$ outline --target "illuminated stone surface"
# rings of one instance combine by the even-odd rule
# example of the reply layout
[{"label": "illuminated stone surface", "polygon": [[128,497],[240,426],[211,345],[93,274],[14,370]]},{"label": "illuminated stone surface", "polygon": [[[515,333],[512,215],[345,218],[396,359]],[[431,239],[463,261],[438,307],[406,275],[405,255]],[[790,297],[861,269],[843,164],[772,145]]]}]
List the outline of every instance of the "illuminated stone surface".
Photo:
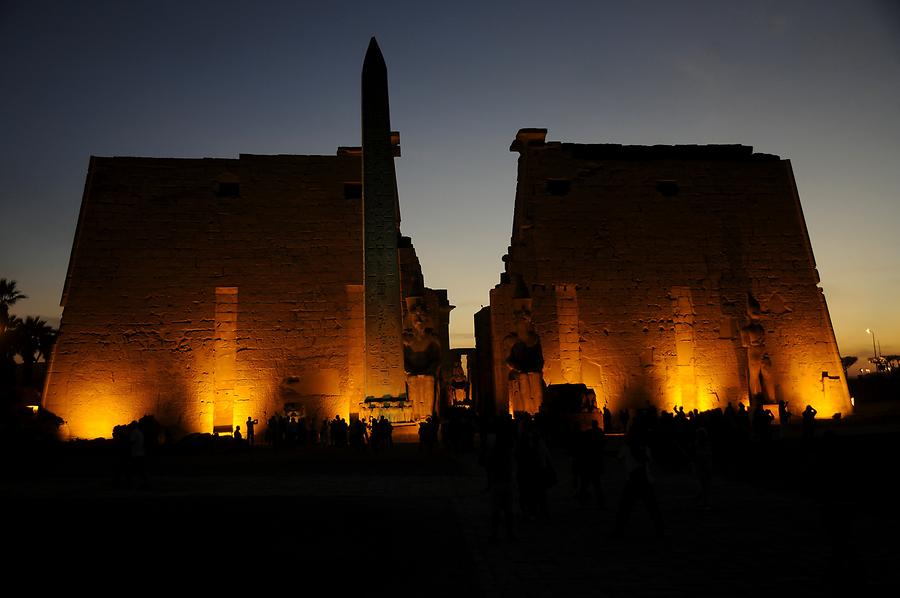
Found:
[{"label": "illuminated stone surface", "polygon": [[[750,390],[769,387],[767,401],[787,400],[795,414],[811,403],[823,415],[850,411],[849,397],[830,320],[821,289],[790,163],[775,156],[756,154],[747,146],[653,146],[583,145],[545,141],[546,129],[522,129],[510,149],[520,153],[512,239],[501,283],[491,291],[490,309],[478,314],[479,351],[490,345],[493,356],[492,382],[497,411],[507,411],[506,398],[510,396],[504,340],[513,332],[517,281],[523,281],[532,299],[532,319],[544,353],[543,379],[546,384],[583,383],[596,392],[599,407],[641,407],[648,401],[668,410],[675,405],[702,410],[748,399]],[[757,321],[765,338],[748,344],[745,332],[751,324],[748,305],[754,299],[761,304]]]},{"label": "illuminated stone surface", "polygon": [[[396,141],[385,119],[365,128],[389,133],[372,142],[366,178],[370,228],[382,236],[369,241],[369,285],[377,287],[376,295],[365,293],[361,149],[344,146],[334,156],[242,155],[237,159],[91,158],[62,301],[64,309],[59,338],[49,368],[43,404],[66,420],[65,434],[75,437],[110,436],[113,426],[151,414],[178,433],[225,430],[252,417],[263,421],[286,406],[319,422],[324,417],[381,414],[361,404],[367,394],[406,395],[401,329],[406,306],[401,299],[415,292],[427,306],[442,347],[448,347],[449,302],[445,291],[425,288],[418,259],[409,237],[398,237],[399,212],[393,166]],[[375,334],[376,354],[374,386],[366,387],[366,332]],[[391,405],[388,415],[395,419],[412,419],[412,407]],[[386,87],[380,100],[387,109]]]},{"label": "illuminated stone surface", "polygon": [[[373,39],[363,71],[363,148],[340,147],[336,156],[241,156],[237,159],[91,158],[64,292],[61,331],[48,372],[43,405],[65,418],[70,437],[109,436],[113,426],[151,413],[178,432],[210,431],[290,409],[311,418],[385,415],[395,421],[421,418],[447,404],[452,367],[448,338],[450,306],[446,291],[426,289],[412,240],[399,234],[399,204],[393,163],[400,137],[390,131],[385,65]],[[749,399],[751,391],[768,401],[787,400],[795,414],[811,403],[822,415],[850,411],[849,397],[789,162],[739,146],[630,146],[545,143],[546,130],[522,129],[512,146],[520,155],[512,241],[501,282],[491,292],[490,306],[477,314],[476,396],[494,399],[496,411],[537,411],[547,384],[585,385],[613,410],[652,402],[661,407],[709,408]],[[423,354],[434,343],[441,345],[434,375],[409,370],[403,347]],[[421,305],[431,318],[426,340],[409,321],[409,305]],[[417,401],[407,400],[411,378]],[[527,327],[519,315],[528,307]],[[366,396],[390,400],[365,403]]]},{"label": "illuminated stone surface", "polygon": [[235,403],[242,400],[235,391],[237,379],[236,364],[237,360],[238,300],[238,289],[234,287],[217,287],[216,297],[213,352],[214,358],[213,376],[214,380],[213,411],[213,426],[215,430],[229,433],[233,431]]}]

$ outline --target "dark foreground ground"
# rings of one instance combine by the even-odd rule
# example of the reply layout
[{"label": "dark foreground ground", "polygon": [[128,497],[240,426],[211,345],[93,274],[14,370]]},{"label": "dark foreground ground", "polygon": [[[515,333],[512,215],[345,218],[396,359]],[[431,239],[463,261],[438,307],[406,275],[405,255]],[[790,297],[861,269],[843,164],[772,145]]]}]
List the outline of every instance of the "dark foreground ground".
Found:
[{"label": "dark foreground ground", "polygon": [[[861,435],[850,429],[841,434],[840,457],[825,470],[809,457],[810,448],[798,439],[783,440],[755,456],[754,465],[723,466],[713,482],[713,508],[703,509],[695,502],[696,486],[688,471],[657,472],[656,486],[668,532],[662,541],[654,538],[646,512],[639,506],[632,515],[625,539],[609,538],[623,477],[615,458],[610,457],[606,482],[610,510],[582,506],[574,499],[568,458],[560,449],[553,452],[560,481],[550,492],[552,516],[549,521],[517,521],[518,542],[489,543],[489,500],[476,455],[420,454],[414,444],[400,444],[380,456],[337,449],[305,449],[276,452],[265,446],[248,452],[158,455],[149,461],[151,489],[132,489],[113,483],[114,460],[97,452],[63,450],[28,473],[20,470],[2,482],[4,555],[2,562],[7,589],[21,581],[35,591],[172,594],[237,592],[326,596],[365,595],[422,596],[885,596],[900,588],[900,518],[897,511],[897,434],[887,429]],[[831,471],[828,480],[814,479],[821,471]]]}]

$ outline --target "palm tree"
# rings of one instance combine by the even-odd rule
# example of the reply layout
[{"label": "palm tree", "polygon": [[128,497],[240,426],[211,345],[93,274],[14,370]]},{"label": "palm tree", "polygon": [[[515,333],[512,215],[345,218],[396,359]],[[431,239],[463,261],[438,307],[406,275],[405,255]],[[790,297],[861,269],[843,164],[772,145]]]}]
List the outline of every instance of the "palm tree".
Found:
[{"label": "palm tree", "polygon": [[4,278],[0,278],[0,334],[5,333],[7,329],[12,327],[8,309],[19,300],[28,297],[16,288],[17,284],[15,280],[8,280]]},{"label": "palm tree", "polygon": [[14,315],[7,318],[7,327],[0,335],[0,360],[6,359],[12,361],[18,352],[18,339],[16,333],[16,329],[22,324],[22,320]]},{"label": "palm tree", "polygon": [[33,381],[33,365],[39,358],[49,359],[49,351],[55,339],[57,331],[43,320],[38,317],[29,316],[13,329],[17,351],[23,361],[23,372],[26,385],[30,386]]},{"label": "palm tree", "polygon": [[39,351],[38,360],[42,360],[49,363],[51,357],[51,353],[58,336],[58,330],[48,326],[49,330],[47,331],[38,338],[38,349]]},{"label": "palm tree", "polygon": [[15,388],[16,380],[16,367],[15,356],[18,351],[17,343],[18,339],[15,331],[22,321],[15,316],[8,316],[6,320],[6,325],[0,324],[0,397],[12,396]]}]

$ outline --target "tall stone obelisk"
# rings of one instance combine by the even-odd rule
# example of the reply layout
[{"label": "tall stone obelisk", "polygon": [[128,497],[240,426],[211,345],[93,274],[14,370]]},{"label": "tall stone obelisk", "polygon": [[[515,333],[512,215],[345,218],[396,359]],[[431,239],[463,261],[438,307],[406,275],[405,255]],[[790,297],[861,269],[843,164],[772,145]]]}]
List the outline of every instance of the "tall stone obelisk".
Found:
[{"label": "tall stone obelisk", "polygon": [[386,64],[374,36],[370,42],[365,58],[362,73],[362,178],[364,221],[365,394],[367,399],[398,398],[406,394],[403,355],[400,275],[398,257],[399,216],[397,187],[394,163],[394,149],[390,124]]}]

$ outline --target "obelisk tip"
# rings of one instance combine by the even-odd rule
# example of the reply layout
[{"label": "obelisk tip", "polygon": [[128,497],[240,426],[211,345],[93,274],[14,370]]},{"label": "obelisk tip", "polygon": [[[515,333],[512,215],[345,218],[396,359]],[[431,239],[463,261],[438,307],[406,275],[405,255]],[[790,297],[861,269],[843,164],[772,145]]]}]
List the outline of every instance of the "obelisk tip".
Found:
[{"label": "obelisk tip", "polygon": [[364,60],[364,68],[368,65],[377,65],[381,66],[384,65],[384,58],[379,46],[375,37],[373,36],[370,41]]}]

